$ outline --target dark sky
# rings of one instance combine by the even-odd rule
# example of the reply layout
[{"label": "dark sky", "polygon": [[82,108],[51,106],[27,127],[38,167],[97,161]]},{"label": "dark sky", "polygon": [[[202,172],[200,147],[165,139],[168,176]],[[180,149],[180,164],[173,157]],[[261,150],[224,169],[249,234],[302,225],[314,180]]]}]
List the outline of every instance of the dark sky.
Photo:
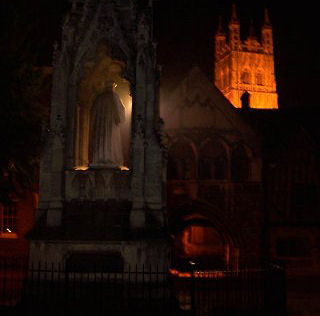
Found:
[{"label": "dark sky", "polygon": [[[279,1],[245,1],[240,0],[235,1],[242,28],[242,37],[246,33],[251,17],[259,34],[265,6],[269,9],[270,15],[274,30],[274,42],[277,85],[279,94],[279,103],[282,108],[298,106],[318,106],[317,90],[320,77],[320,47],[318,43],[319,34],[318,19],[318,11],[311,1],[300,2],[300,5],[292,3],[286,7]],[[231,0],[158,0],[155,4],[155,35],[158,42],[158,61],[163,67],[162,84],[166,93],[174,88],[192,65],[197,64],[213,81],[214,61],[214,33],[216,29],[218,16],[223,15],[225,26],[231,14]],[[23,4],[26,18],[25,25],[19,26],[22,32],[29,29],[27,38],[34,53],[40,52],[38,59],[41,63],[50,63],[52,52],[52,44],[60,35],[62,17],[69,5],[67,0],[2,0],[0,13],[3,20],[5,4],[7,1],[12,7],[15,2]]]}]

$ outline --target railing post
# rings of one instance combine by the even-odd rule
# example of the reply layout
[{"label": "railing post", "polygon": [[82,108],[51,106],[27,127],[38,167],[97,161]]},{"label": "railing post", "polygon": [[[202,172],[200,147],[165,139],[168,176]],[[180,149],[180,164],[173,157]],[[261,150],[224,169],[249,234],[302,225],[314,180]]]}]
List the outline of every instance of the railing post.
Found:
[{"label": "railing post", "polygon": [[64,267],[64,276],[65,274],[64,283],[65,283],[64,285],[65,293],[64,298],[65,298],[64,302],[65,304],[65,308],[66,312],[68,312],[69,302],[70,297],[69,292],[69,273],[67,264],[65,264]]},{"label": "railing post", "polygon": [[287,292],[286,275],[284,267],[280,267],[278,270],[278,282],[280,283],[279,286],[281,293],[279,293],[279,314],[280,316],[284,316],[286,315],[287,303]]},{"label": "railing post", "polygon": [[191,289],[190,293],[191,299],[191,314],[192,316],[196,315],[196,310],[195,293],[195,276],[194,269],[195,263],[191,261],[189,261],[191,268]]}]

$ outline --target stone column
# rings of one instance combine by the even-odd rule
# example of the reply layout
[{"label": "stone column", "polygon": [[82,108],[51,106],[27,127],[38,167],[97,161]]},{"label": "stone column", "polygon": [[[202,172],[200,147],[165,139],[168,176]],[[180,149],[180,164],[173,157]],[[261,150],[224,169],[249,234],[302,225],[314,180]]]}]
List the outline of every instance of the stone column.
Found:
[{"label": "stone column", "polygon": [[159,101],[158,97],[159,93],[158,77],[157,79],[158,71],[155,61],[151,65],[148,73],[147,94],[146,115],[146,137],[145,160],[145,200],[147,208],[152,211],[152,215],[162,226],[163,220],[163,216],[162,212],[163,204],[163,185],[162,181],[163,161],[163,155],[160,142],[161,142],[160,135],[162,126],[160,126],[159,109]]},{"label": "stone column", "polygon": [[130,225],[134,228],[143,228],[145,224],[144,195],[144,171],[145,165],[144,155],[145,137],[145,128],[144,124],[145,120],[144,109],[144,105],[146,101],[145,80],[145,70],[144,65],[137,60],[136,71],[136,81],[133,93],[132,120],[132,141],[131,145],[132,163],[132,179],[131,183],[132,197],[132,210],[130,216]]},{"label": "stone column", "polygon": [[68,75],[68,70],[69,66],[66,57],[63,58],[60,58],[54,68],[53,81],[53,86],[51,100],[51,108],[50,125],[47,150],[45,155],[50,155],[41,166],[41,186],[45,187],[47,191],[45,195],[40,194],[40,206],[44,205],[44,201],[47,208],[47,226],[61,226],[62,204],[64,193],[64,174],[65,152],[65,135],[66,117],[67,97]]}]

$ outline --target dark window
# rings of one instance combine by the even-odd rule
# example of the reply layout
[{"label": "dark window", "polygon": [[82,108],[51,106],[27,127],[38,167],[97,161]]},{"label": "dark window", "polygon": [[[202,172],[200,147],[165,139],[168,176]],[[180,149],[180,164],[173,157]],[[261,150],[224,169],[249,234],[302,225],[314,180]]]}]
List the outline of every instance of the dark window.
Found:
[{"label": "dark window", "polygon": [[174,180],[191,179],[195,179],[195,167],[196,165],[195,160],[195,156],[191,145],[186,142],[177,142],[170,148],[168,156],[168,165],[167,169],[168,179]]},{"label": "dark window", "polygon": [[206,180],[211,178],[211,168],[213,164],[213,163],[212,159],[205,157],[201,157],[199,160],[199,178],[203,180]]},{"label": "dark window", "polygon": [[242,145],[238,145],[233,148],[232,152],[231,161],[231,174],[232,180],[237,181],[243,181],[248,180],[249,174],[249,162],[246,151],[245,150]]},{"label": "dark window", "polygon": [[227,160],[225,155],[221,156],[219,156],[215,158],[214,163],[214,178],[219,180],[226,179],[227,177]]},{"label": "dark window", "polygon": [[225,149],[222,144],[218,142],[214,142],[210,141],[203,145],[201,149],[199,163],[199,178],[203,180],[210,179],[222,180],[227,178],[227,155]]},{"label": "dark window", "polygon": [[179,161],[175,159],[169,155],[168,161],[167,168],[168,179],[170,180],[179,179],[179,174],[178,169],[179,171]]},{"label": "dark window", "polygon": [[263,85],[263,77],[262,73],[257,73],[256,76],[256,84],[259,85]]},{"label": "dark window", "polygon": [[313,185],[299,184],[295,184],[292,189],[292,193],[291,198],[292,203],[291,210],[292,210],[291,214],[297,219],[309,219],[320,214],[317,212],[319,208],[319,199],[317,189],[317,187]]},{"label": "dark window", "polygon": [[303,257],[308,255],[310,249],[308,240],[305,238],[279,238],[277,241],[276,248],[276,252],[277,256],[282,257]]},{"label": "dark window", "polygon": [[245,84],[249,84],[250,82],[250,73],[248,71],[244,71],[243,73],[242,71],[241,78],[241,82]]}]

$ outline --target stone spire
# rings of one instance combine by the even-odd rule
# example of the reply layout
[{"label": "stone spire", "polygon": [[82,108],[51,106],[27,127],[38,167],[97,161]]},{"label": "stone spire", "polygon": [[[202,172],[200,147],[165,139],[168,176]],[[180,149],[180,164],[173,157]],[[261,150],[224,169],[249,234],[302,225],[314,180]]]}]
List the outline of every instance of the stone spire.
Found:
[{"label": "stone spire", "polygon": [[269,17],[269,13],[267,8],[265,8],[264,15],[264,22],[263,27],[266,28],[270,28],[272,27],[271,22]]},{"label": "stone spire", "polygon": [[273,54],[273,42],[272,25],[270,21],[269,14],[267,9],[265,9],[264,16],[264,23],[261,30],[262,44],[266,53],[271,54]]},{"label": "stone spire", "polygon": [[218,26],[217,33],[215,34],[220,35],[225,35],[225,34],[222,23],[222,18],[220,15],[218,18]]},{"label": "stone spire", "polygon": [[253,19],[251,19],[250,22],[249,33],[248,37],[252,39],[256,39],[257,38],[254,26]]},{"label": "stone spire", "polygon": [[234,3],[232,5],[232,12],[231,19],[229,23],[229,44],[232,50],[236,50],[239,48],[240,44],[240,24],[236,11],[236,7]]},{"label": "stone spire", "polygon": [[236,6],[234,2],[232,5],[232,12],[231,19],[231,23],[235,24],[239,24],[239,21],[236,10]]},{"label": "stone spire", "polygon": [[219,55],[225,51],[226,41],[226,34],[223,28],[222,23],[222,18],[220,15],[218,21],[218,26],[217,30],[215,34],[215,55],[217,59]]}]

